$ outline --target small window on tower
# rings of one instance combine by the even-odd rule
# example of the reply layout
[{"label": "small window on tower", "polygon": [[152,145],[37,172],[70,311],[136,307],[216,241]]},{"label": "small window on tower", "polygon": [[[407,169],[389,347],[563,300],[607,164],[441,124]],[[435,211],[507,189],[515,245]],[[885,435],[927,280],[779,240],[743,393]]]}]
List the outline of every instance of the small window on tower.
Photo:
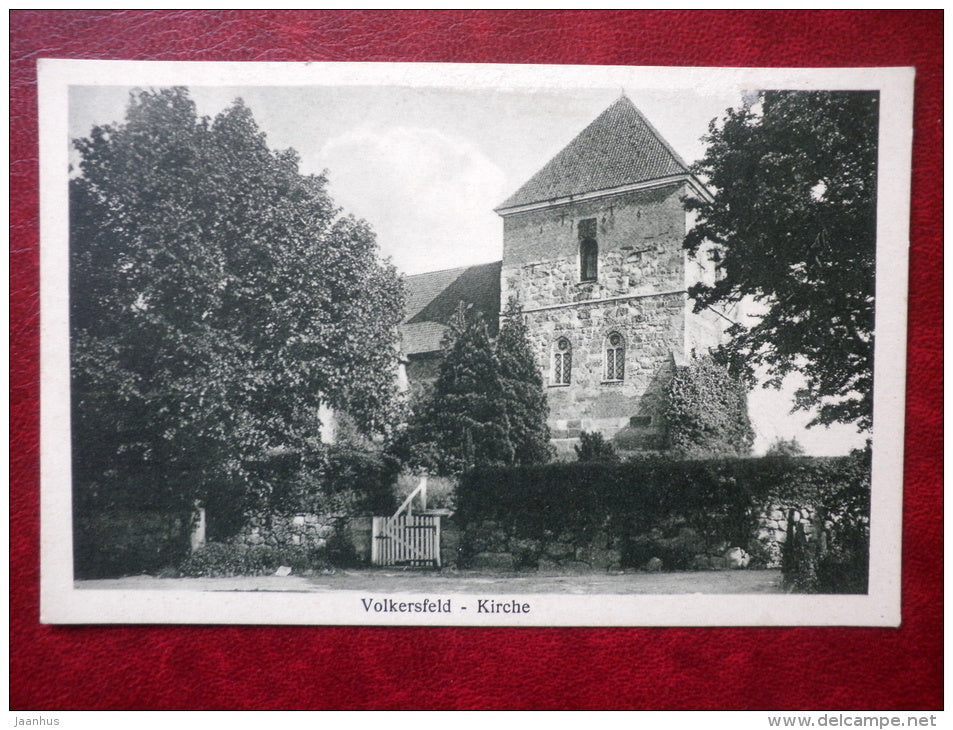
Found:
[{"label": "small window on tower", "polygon": [[580,281],[596,281],[598,276],[598,244],[596,238],[596,219],[585,219],[578,222],[578,229],[579,239]]},{"label": "small window on tower", "polygon": [[567,339],[562,338],[557,341],[554,349],[553,362],[553,375],[551,383],[554,385],[568,385],[571,383],[572,361],[572,356],[571,345]]},{"label": "small window on tower", "polygon": [[605,359],[605,379],[608,381],[620,381],[624,380],[625,361],[625,342],[623,337],[618,333],[611,333],[606,340]]}]

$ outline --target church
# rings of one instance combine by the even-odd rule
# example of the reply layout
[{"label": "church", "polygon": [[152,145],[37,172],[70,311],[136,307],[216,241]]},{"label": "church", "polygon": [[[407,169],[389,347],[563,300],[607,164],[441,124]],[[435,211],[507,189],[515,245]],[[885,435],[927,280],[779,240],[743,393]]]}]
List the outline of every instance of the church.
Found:
[{"label": "church", "polygon": [[624,94],[495,210],[503,222],[503,258],[499,262],[407,276],[407,312],[401,328],[401,346],[409,382],[434,380],[440,363],[440,343],[459,301],[480,310],[495,335],[501,311],[512,296],[519,301],[527,321],[550,410],[549,424],[557,451],[568,453],[582,431],[597,432],[637,449],[660,449],[665,435],[665,392],[677,366],[686,364],[694,352],[703,353],[721,341],[727,321],[717,311],[694,312],[686,291],[697,281],[714,282],[718,270],[713,256],[688,257],[681,244],[693,221],[681,202],[690,195],[708,200],[709,193],[676,152]]}]

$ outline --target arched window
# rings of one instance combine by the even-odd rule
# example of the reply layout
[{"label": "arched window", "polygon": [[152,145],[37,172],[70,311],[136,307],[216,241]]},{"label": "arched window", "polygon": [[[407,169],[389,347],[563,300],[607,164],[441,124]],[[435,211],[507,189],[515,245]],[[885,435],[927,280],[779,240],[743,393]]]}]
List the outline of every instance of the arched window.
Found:
[{"label": "arched window", "polygon": [[591,238],[585,238],[580,243],[580,281],[593,281],[597,280],[598,274],[598,245],[595,239]]},{"label": "arched window", "polygon": [[605,354],[605,379],[608,381],[621,381],[624,379],[625,363],[625,340],[619,333],[615,332],[609,335],[606,339]]},{"label": "arched window", "polygon": [[556,343],[554,347],[553,358],[553,374],[551,383],[555,385],[568,385],[571,383],[572,363],[572,352],[570,342],[565,338],[560,338]]}]

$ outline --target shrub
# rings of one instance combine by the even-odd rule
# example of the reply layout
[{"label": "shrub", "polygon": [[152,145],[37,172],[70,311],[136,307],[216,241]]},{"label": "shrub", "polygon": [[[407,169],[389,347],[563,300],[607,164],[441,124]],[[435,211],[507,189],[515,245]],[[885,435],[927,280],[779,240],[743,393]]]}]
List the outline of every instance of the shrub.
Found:
[{"label": "shrub", "polygon": [[318,462],[304,466],[296,488],[296,497],[292,511],[334,515],[387,514],[396,510],[394,488],[400,469],[399,462],[393,457],[377,452],[367,451],[346,446],[329,447]]},{"label": "shrub", "polygon": [[667,447],[674,454],[692,458],[720,456],[744,456],[750,453],[754,435],[747,409],[747,391],[742,381],[732,376],[727,368],[716,362],[709,356],[695,358],[688,366],[679,367],[668,387],[666,417],[668,426]]},{"label": "shrub", "polygon": [[829,485],[821,494],[815,490],[813,503],[816,507],[814,539],[809,541],[798,526],[789,525],[788,538],[782,548],[782,569],[785,585],[796,590],[818,593],[866,593],[868,589],[869,562],[870,468],[871,450],[856,450],[840,461],[839,479],[833,481],[828,473]]},{"label": "shrub", "polygon": [[580,444],[573,447],[577,456],[577,461],[582,462],[602,461],[613,462],[618,461],[618,455],[612,443],[605,440],[603,436],[600,432],[580,432]]}]

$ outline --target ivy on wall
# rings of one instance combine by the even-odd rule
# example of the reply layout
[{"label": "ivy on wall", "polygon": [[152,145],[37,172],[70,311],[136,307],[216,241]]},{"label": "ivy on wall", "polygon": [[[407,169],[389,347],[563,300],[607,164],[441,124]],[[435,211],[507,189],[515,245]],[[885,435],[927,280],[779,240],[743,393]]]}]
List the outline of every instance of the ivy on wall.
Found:
[{"label": "ivy on wall", "polygon": [[666,413],[668,425],[666,449],[674,455],[689,458],[720,456],[745,456],[750,454],[754,439],[754,433],[748,413],[746,388],[742,382],[730,374],[727,368],[715,361],[710,355],[694,358],[687,366],[679,367],[668,387]]}]

